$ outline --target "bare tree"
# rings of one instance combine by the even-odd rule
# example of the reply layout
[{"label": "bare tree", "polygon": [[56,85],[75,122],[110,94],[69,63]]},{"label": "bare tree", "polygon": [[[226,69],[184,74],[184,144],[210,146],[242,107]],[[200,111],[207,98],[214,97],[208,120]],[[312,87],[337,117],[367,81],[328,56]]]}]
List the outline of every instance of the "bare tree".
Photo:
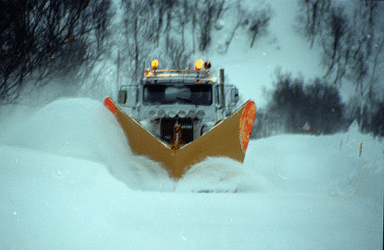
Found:
[{"label": "bare tree", "polygon": [[358,8],[355,13],[354,24],[355,29],[353,31],[354,37],[352,46],[348,46],[351,48],[351,70],[350,74],[357,79],[356,89],[359,91],[361,96],[367,95],[371,100],[373,97],[372,90],[373,86],[377,81],[377,66],[380,62],[382,55],[384,34],[384,28],[382,22],[384,21],[380,14],[384,11],[384,5],[376,2],[367,1],[362,4],[361,8]]},{"label": "bare tree", "polygon": [[197,22],[200,29],[199,49],[204,52],[209,45],[210,45],[211,41],[211,36],[212,24],[216,22],[219,17],[218,14],[221,9],[220,6],[224,5],[222,4],[223,0],[216,0],[212,1],[208,0],[206,0],[201,4],[200,9],[200,14],[199,18]]},{"label": "bare tree", "polygon": [[169,46],[169,42],[170,38],[169,34],[171,29],[171,23],[173,19],[174,15],[174,8],[177,3],[178,3],[177,0],[168,0],[161,3],[165,4],[165,5],[166,13],[165,11],[166,17],[166,23],[165,27],[166,39],[166,53],[168,52]]},{"label": "bare tree", "polygon": [[128,68],[133,68],[130,75],[133,82],[137,82],[143,69],[140,62],[144,62],[149,53],[148,45],[145,42],[144,36],[149,28],[149,19],[146,15],[146,0],[139,0],[137,1],[123,1],[124,5],[124,32],[126,43],[125,50],[121,52],[126,54],[128,56],[124,56],[128,65],[127,69]]},{"label": "bare tree", "polygon": [[185,50],[185,29],[186,25],[190,20],[190,13],[189,8],[190,10],[190,5],[188,0],[181,0],[179,7],[179,8],[176,9],[176,18],[178,22],[178,26],[180,29],[181,30],[177,33],[181,33],[181,39],[182,49]]},{"label": "bare tree", "polygon": [[163,27],[163,24],[164,16],[166,12],[166,7],[167,7],[163,2],[162,0],[157,0],[155,5],[157,10],[157,19],[155,31],[155,39],[157,47],[159,46],[160,38],[161,31]]},{"label": "bare tree", "polygon": [[[6,14],[0,17],[1,35],[0,39],[3,45],[1,49],[0,99],[4,101],[11,101],[15,99],[26,84],[30,87],[45,85],[57,77],[68,77],[78,73],[85,61],[94,59],[89,53],[91,39],[93,31],[99,27],[93,25],[92,20],[97,17],[91,14],[95,7],[111,1],[95,1],[91,2],[84,0],[79,1],[75,0],[62,1],[38,0],[25,1],[21,0],[9,1],[1,0],[0,5]],[[103,30],[95,39],[100,41]],[[62,81],[69,84],[75,81]],[[99,12],[98,18],[103,15]]]},{"label": "bare tree", "polygon": [[192,21],[192,39],[193,53],[195,53],[196,49],[196,39],[195,35],[196,31],[196,27],[198,19],[198,7],[200,3],[200,0],[195,0],[194,5],[192,5],[190,11],[191,9]]},{"label": "bare tree", "polygon": [[347,35],[349,30],[347,17],[345,16],[341,7],[337,8],[331,8],[330,12],[329,21],[328,25],[330,29],[329,36],[324,36],[322,40],[325,53],[326,59],[325,57],[326,62],[329,66],[327,72],[325,76],[329,76],[336,67],[336,75],[333,83],[339,83],[345,72],[346,65],[342,65],[342,61],[343,55],[345,59],[345,45],[347,41]]},{"label": "bare tree", "polygon": [[236,15],[236,19],[235,24],[229,37],[225,42],[225,51],[226,53],[228,49],[230,44],[231,43],[236,32],[238,28],[247,23],[248,21],[247,17],[247,13],[245,9],[241,6],[241,2],[239,1],[237,1],[235,7]]},{"label": "bare tree", "polygon": [[169,48],[167,54],[170,60],[170,65],[168,65],[172,68],[181,69],[188,69],[189,64],[191,55],[191,52],[187,50],[183,49],[183,48],[182,44],[175,39],[171,38],[169,42]]},{"label": "bare tree", "polygon": [[249,32],[251,33],[251,38],[252,36],[250,47],[252,48],[256,38],[256,36],[267,33],[267,27],[271,18],[271,11],[268,7],[268,9],[262,9],[261,11],[257,11],[253,14],[251,19],[250,20]]},{"label": "bare tree", "polygon": [[78,73],[79,79],[82,80],[81,84],[87,84],[86,88],[94,88],[99,82],[97,81],[104,72],[105,67],[100,67],[99,71],[95,73],[95,67],[101,63],[105,63],[110,57],[111,48],[114,43],[112,39],[112,30],[117,27],[112,27],[111,21],[116,12],[112,8],[112,0],[94,0],[88,12],[83,14],[83,19],[90,19],[90,22],[85,21],[82,23],[87,23],[83,30],[88,30],[89,32],[85,40],[85,47],[87,48],[82,67],[83,70]]},{"label": "bare tree", "polygon": [[320,36],[323,30],[323,22],[328,16],[331,4],[331,0],[300,0],[300,2],[304,8],[305,16],[304,20],[305,26],[305,34],[308,38],[311,44],[311,48],[312,48],[317,37]]}]

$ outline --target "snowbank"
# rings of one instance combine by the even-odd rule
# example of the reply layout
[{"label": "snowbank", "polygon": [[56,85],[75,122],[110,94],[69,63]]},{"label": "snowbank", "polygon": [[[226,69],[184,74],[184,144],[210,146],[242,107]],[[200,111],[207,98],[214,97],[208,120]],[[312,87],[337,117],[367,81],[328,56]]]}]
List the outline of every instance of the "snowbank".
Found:
[{"label": "snowbank", "polygon": [[[249,150],[244,164],[250,168],[254,165],[254,169],[261,173],[279,190],[300,192],[325,193],[337,197],[351,197],[355,196],[372,198],[378,204],[383,204],[384,170],[384,144],[368,135],[361,135],[355,126],[347,132],[328,136],[294,135],[280,135],[253,141]],[[360,145],[362,145],[362,150],[360,156]]]}]

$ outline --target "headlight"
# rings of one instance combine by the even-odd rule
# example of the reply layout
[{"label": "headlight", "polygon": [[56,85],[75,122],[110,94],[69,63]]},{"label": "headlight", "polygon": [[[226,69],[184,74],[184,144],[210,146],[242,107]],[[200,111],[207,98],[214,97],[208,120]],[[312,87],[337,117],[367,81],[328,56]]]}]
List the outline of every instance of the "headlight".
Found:
[{"label": "headlight", "polygon": [[180,110],[179,112],[178,110],[178,115],[180,118],[184,118],[186,116],[186,112],[184,110]]},{"label": "headlight", "polygon": [[157,118],[156,117],[156,112],[152,110],[150,112],[149,110],[148,117],[150,120]]},{"label": "headlight", "polygon": [[188,114],[189,117],[193,119],[193,117],[194,119],[196,115],[196,111],[194,110],[190,110]]},{"label": "headlight", "polygon": [[177,111],[176,110],[173,110],[169,111],[168,116],[171,118],[173,118],[177,115]]},{"label": "headlight", "polygon": [[205,112],[201,110],[197,112],[197,118],[199,119],[203,119],[205,115]]},{"label": "headlight", "polygon": [[201,135],[202,135],[209,131],[212,127],[210,126],[203,126],[201,130]]},{"label": "headlight", "polygon": [[163,118],[165,115],[165,111],[163,110],[159,110],[158,112],[158,116],[159,118]]}]

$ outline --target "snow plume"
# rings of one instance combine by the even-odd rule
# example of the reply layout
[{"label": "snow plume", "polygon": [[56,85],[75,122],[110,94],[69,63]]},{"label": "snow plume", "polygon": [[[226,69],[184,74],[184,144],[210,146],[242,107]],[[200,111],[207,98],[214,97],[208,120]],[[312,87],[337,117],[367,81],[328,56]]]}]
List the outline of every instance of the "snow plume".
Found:
[{"label": "snow plume", "polygon": [[231,159],[222,157],[216,157],[214,158],[208,158],[202,162],[195,165],[188,171],[178,183],[176,188],[176,192],[200,192],[204,193],[219,192],[256,192],[266,190],[267,184],[266,180],[251,169],[240,163]]},{"label": "snow plume", "polygon": [[[2,126],[2,136],[0,139],[0,143],[15,147],[31,149],[69,158],[77,158],[99,163],[107,167],[111,174],[128,185],[132,189],[157,190],[173,190],[173,181],[168,176],[166,172],[160,165],[142,157],[133,156],[126,139],[124,133],[113,115],[99,102],[94,100],[80,98],[62,99],[53,102],[44,107],[39,110],[29,109],[32,114],[25,116],[21,116],[17,113],[9,119],[13,122]],[[25,108],[22,114],[28,114]],[[13,127],[9,126],[13,123]]]},{"label": "snow plume", "polygon": [[110,160],[110,164],[106,165],[109,171],[114,177],[123,182],[131,189],[137,189],[149,191],[168,192],[174,191],[174,180],[170,178],[166,170],[162,168],[160,164],[150,160],[148,158],[141,156],[128,156],[120,155],[115,158]]}]

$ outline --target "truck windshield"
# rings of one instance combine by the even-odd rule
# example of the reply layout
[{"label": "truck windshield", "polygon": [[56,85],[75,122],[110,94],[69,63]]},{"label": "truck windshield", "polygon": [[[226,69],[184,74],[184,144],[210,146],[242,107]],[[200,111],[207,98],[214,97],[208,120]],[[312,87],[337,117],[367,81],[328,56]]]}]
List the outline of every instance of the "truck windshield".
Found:
[{"label": "truck windshield", "polygon": [[145,85],[143,93],[143,101],[144,105],[149,105],[172,104],[181,104],[204,105],[212,105],[212,85],[201,85],[197,84],[191,85],[179,85]]}]

